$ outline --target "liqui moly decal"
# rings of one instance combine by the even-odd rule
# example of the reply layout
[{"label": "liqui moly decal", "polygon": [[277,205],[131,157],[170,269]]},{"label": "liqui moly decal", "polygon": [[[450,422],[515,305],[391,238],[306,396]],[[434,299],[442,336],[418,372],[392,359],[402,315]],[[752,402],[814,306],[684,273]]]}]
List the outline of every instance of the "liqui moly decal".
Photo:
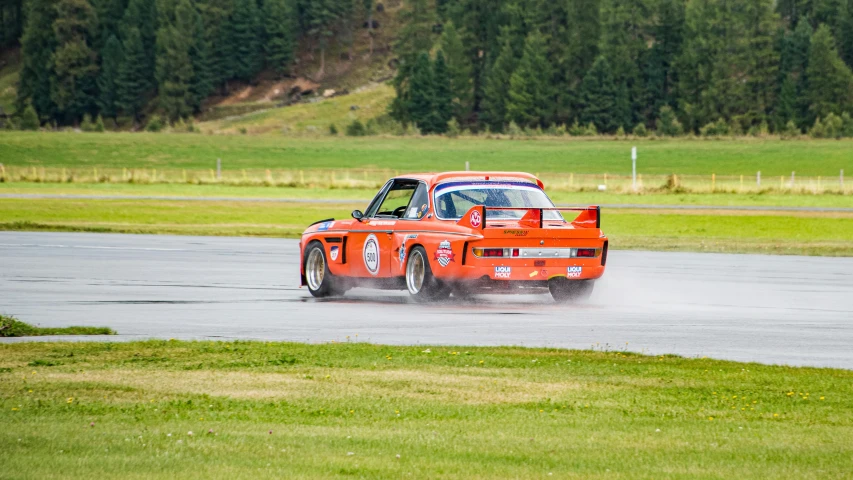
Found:
[{"label": "liqui moly decal", "polygon": [[567,274],[567,278],[580,278],[582,275],[582,267],[578,266],[571,266],[573,267],[568,267]]},{"label": "liqui moly decal", "polygon": [[449,241],[446,240],[441,242],[438,248],[435,253],[434,258],[442,267],[446,267],[450,262],[454,262],[455,255],[452,250],[451,245]]}]

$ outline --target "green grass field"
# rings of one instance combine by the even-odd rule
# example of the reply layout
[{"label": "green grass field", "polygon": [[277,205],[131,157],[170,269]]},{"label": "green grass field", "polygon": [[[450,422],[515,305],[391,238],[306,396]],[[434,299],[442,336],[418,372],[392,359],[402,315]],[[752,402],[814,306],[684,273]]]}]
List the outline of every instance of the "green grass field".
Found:
[{"label": "green grass field", "polygon": [[[74,231],[130,233],[159,233],[201,235],[266,236],[297,238],[308,224],[324,218],[348,219],[352,209],[363,208],[363,203],[329,203],[217,202],[146,200],[1,199],[0,207],[0,230]],[[606,209],[602,217],[602,229],[610,236],[612,248],[745,253],[762,253],[812,255],[853,255],[853,213],[823,213],[819,214],[782,212],[639,210]]]},{"label": "green grass field", "polygon": [[[13,183],[0,183],[0,194],[51,195],[79,195],[187,197],[267,198],[276,199],[350,200],[365,205],[372,199],[378,189],[354,188],[289,188],[256,186],[169,184],[85,183],[73,183],[69,184],[17,182]],[[671,193],[651,193],[627,194],[608,192],[574,192],[548,189],[546,184],[546,191],[556,204],[591,205],[622,204],[704,206],[752,206],[853,208],[853,195],[780,193],[744,194],[726,192],[677,194]]]},{"label": "green grass field", "polygon": [[402,172],[460,170],[468,160],[473,170],[522,170],[534,173],[565,172],[593,174],[631,175],[630,148],[637,143],[639,150],[639,171],[646,174],[753,175],[759,170],[769,179],[792,174],[837,178],[841,168],[853,173],[853,140],[812,140],[790,141],[751,139],[729,140],[704,140],[682,139],[632,141],[592,139],[493,140],[478,138],[348,138],[342,137],[292,138],[277,136],[123,133],[103,134],[85,133],[0,132],[0,159],[8,166],[38,166],[80,168],[165,168],[203,170],[213,169],[217,158],[221,158],[225,170],[256,169],[295,169],[384,168]]},{"label": "green grass field", "polygon": [[853,371],[798,368],[615,352],[597,352],[548,349],[448,347],[396,347],[376,345],[149,341],[141,343],[29,343],[0,345],[0,443],[4,477],[25,478],[392,478],[846,478],[853,469]]}]

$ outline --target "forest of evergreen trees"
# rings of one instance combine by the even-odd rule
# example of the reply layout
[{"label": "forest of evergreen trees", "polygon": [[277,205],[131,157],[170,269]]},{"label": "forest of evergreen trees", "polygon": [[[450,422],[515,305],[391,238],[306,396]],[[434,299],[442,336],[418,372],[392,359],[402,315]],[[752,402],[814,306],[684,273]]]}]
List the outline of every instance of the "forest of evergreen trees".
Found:
[{"label": "forest of evergreen trees", "polygon": [[738,134],[758,131],[797,132],[812,128],[820,117],[833,128],[843,121],[846,129],[853,128],[853,0],[593,0],[437,0],[434,9],[428,0],[410,0],[407,21],[396,52],[402,60],[395,83],[398,95],[391,110],[395,119],[417,123],[424,132],[444,132],[450,117],[463,126],[502,132],[508,127],[549,129],[561,124],[567,129],[613,133],[620,129],[642,133],[650,127],[670,136],[684,131],[711,134]]},{"label": "forest of evergreen trees", "polygon": [[330,39],[346,35],[358,19],[367,18],[373,7],[373,0],[0,0],[0,41],[5,49],[20,44],[22,60],[17,101],[18,112],[32,106],[42,120],[74,125],[87,115],[122,116],[138,119],[153,103],[170,121],[184,118],[198,112],[203,100],[232,80],[250,81],[264,68],[285,75],[293,63],[297,41],[303,39],[311,42],[322,57]]},{"label": "forest of evergreen trees", "polygon": [[[654,130],[671,135],[687,132],[745,133],[751,131],[797,132],[812,129],[818,120],[849,123],[853,108],[853,0],[402,0],[401,27],[393,50],[399,67],[393,83],[397,93],[389,114],[400,123],[417,125],[422,133],[441,133],[450,128],[501,131],[511,128],[560,128],[608,133]],[[198,113],[204,99],[216,92],[223,93],[230,80],[250,81],[265,69],[286,75],[293,63],[299,41],[323,58],[330,42],[352,42],[353,32],[376,10],[375,0],[0,0],[0,42],[3,48],[20,45],[22,62],[18,92],[18,113],[31,106],[42,121],[76,125],[85,115],[139,119],[154,107],[172,121]]]}]

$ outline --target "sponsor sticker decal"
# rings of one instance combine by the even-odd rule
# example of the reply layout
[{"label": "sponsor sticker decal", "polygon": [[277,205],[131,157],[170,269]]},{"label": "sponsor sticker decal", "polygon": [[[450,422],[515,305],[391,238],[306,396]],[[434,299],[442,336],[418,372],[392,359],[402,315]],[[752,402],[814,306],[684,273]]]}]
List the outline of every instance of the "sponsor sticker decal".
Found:
[{"label": "sponsor sticker decal", "polygon": [[324,222],[320,224],[319,225],[317,231],[328,231],[334,224],[333,220],[328,222]]},{"label": "sponsor sticker decal", "polygon": [[496,266],[494,274],[496,279],[509,279],[511,276],[511,267],[507,266]]},{"label": "sponsor sticker decal", "polygon": [[523,236],[527,236],[529,232],[530,231],[522,230],[516,230],[508,229],[503,231],[504,235]]},{"label": "sponsor sticker decal", "polygon": [[455,255],[452,251],[450,241],[445,240],[440,243],[439,247],[435,253],[434,258],[442,267],[446,267],[450,262],[454,262]]},{"label": "sponsor sticker decal", "polygon": [[332,261],[336,261],[339,255],[339,247],[337,246],[332,246],[330,249],[330,257]]},{"label": "sponsor sticker decal", "polygon": [[539,271],[534,271],[530,273],[529,276],[530,277],[532,278],[537,276],[539,275]]},{"label": "sponsor sticker decal", "polygon": [[578,278],[582,276],[582,267],[578,266],[569,266],[567,272],[567,278]]},{"label": "sponsor sticker decal", "polygon": [[470,215],[470,222],[472,226],[476,228],[480,227],[482,219],[481,218],[481,214],[479,211],[475,210]]},{"label": "sponsor sticker decal", "polygon": [[378,240],[374,234],[370,234],[365,241],[363,249],[363,259],[368,272],[373,275],[378,275],[380,264]]},{"label": "sponsor sticker decal", "polygon": [[374,220],[369,222],[369,225],[374,226],[392,226],[396,224],[396,222],[394,221],[380,221]]},{"label": "sponsor sticker decal", "polygon": [[423,204],[418,212],[417,217],[420,218],[425,214],[428,209],[428,204]]},{"label": "sponsor sticker decal", "polygon": [[406,250],[406,244],[408,240],[417,239],[418,235],[407,235],[403,240],[399,250],[399,257],[398,257],[401,268],[402,268],[405,262],[407,248]]}]

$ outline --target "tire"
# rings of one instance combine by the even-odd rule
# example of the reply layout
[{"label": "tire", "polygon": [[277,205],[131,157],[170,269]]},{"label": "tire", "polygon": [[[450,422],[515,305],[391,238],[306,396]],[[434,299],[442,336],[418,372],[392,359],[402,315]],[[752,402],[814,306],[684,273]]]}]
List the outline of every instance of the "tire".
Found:
[{"label": "tire", "polygon": [[421,303],[442,300],[448,298],[452,290],[433,275],[428,259],[427,255],[423,247],[419,246],[415,246],[411,251],[408,257],[405,276],[407,289],[414,300]]},{"label": "tire", "polygon": [[592,294],[594,287],[594,280],[570,280],[561,277],[557,277],[550,280],[548,284],[549,290],[554,300],[558,303],[577,303],[587,300]]},{"label": "tire", "polygon": [[315,297],[320,298],[342,295],[345,290],[342,287],[340,280],[335,278],[329,270],[328,263],[324,248],[320,242],[314,241],[309,244],[305,252],[304,263],[305,280],[310,293]]}]

